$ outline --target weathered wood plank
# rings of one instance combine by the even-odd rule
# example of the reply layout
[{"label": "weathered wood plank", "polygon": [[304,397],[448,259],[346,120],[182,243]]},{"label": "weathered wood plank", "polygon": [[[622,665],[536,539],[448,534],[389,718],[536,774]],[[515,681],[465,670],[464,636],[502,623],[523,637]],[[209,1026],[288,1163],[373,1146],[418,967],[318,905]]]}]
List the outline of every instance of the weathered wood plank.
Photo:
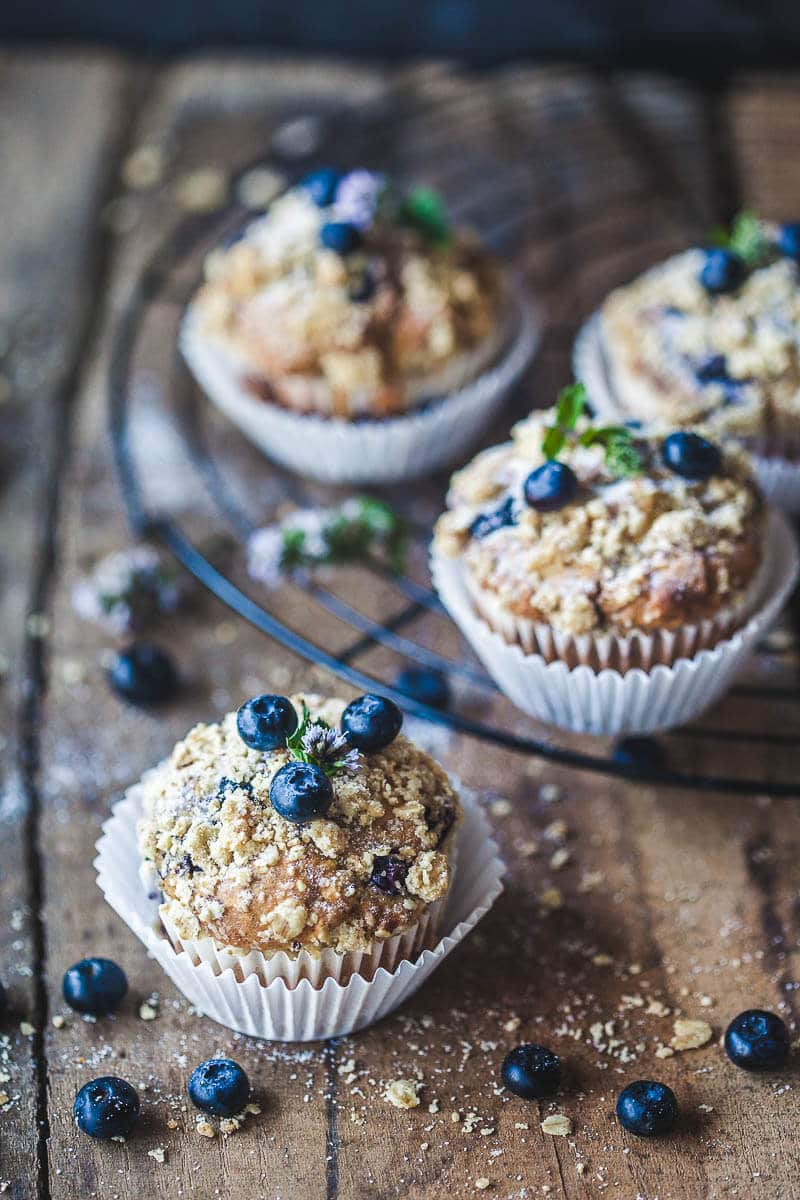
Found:
[{"label": "weathered wood plank", "polygon": [[[39,921],[42,879],[38,828],[40,808],[38,758],[51,552],[47,513],[55,501],[54,483],[61,454],[70,379],[91,311],[97,198],[102,190],[104,155],[113,135],[119,90],[127,72],[111,55],[86,54],[57,56],[4,53],[0,58],[0,137],[4,147],[0,192],[4,234],[0,251],[0,329],[4,403],[0,412],[3,470],[0,522],[4,531],[0,615],[3,658],[9,660],[0,692],[0,717],[4,740],[0,785],[4,852],[0,888],[1,975],[9,991],[10,1008],[3,1026],[2,1089],[12,1100],[3,1113],[0,1177],[4,1191],[15,1197],[31,1197],[46,1187],[46,1063],[40,1052],[46,1009],[40,978],[45,935]],[[36,1032],[25,1036],[19,1023],[27,1022]]]}]

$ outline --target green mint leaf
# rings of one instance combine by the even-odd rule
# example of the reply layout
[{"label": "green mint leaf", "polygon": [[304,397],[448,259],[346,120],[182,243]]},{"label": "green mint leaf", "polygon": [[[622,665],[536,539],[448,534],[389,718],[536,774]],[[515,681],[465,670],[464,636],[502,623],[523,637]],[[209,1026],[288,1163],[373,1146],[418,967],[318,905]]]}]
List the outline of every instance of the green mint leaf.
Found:
[{"label": "green mint leaf", "polygon": [[614,432],[605,439],[605,458],[606,464],[612,473],[622,478],[634,476],[642,471],[642,459],[628,430]]},{"label": "green mint leaf", "polygon": [[450,240],[451,230],[444,203],[439,193],[430,187],[418,186],[411,190],[404,200],[401,210],[401,216],[430,240],[435,243],[444,244]]},{"label": "green mint leaf", "polygon": [[305,531],[285,527],[282,531],[283,549],[281,560],[281,565],[285,570],[302,565],[304,558]]},{"label": "green mint leaf", "polygon": [[586,388],[583,383],[578,382],[561,390],[556,405],[556,422],[564,431],[570,431],[574,429],[585,408],[587,400]]},{"label": "green mint leaf", "polygon": [[749,265],[754,265],[763,259],[767,250],[767,242],[757,215],[749,210],[745,210],[738,214],[733,223],[728,243],[730,250],[737,254]]},{"label": "green mint leaf", "polygon": [[302,744],[302,739],[307,730],[310,723],[310,711],[304,700],[301,701],[302,707],[302,715],[297,727],[292,735],[287,738],[287,747],[297,760],[308,763],[309,759]]},{"label": "green mint leaf", "polygon": [[566,435],[559,426],[551,426],[546,429],[542,444],[542,452],[546,459],[551,460],[556,459],[566,442]]}]

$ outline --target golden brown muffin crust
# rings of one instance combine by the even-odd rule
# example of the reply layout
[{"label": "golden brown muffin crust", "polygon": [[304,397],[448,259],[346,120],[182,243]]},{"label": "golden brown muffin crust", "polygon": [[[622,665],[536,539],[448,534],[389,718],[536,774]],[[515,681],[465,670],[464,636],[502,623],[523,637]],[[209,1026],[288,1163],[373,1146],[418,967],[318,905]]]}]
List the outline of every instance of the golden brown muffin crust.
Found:
[{"label": "golden brown muffin crust", "polygon": [[[702,482],[689,482],[664,468],[655,443],[642,475],[616,480],[608,472],[601,447],[567,449],[561,457],[573,468],[581,485],[577,499],[557,512],[539,513],[524,504],[522,489],[525,477],[545,460],[541,451],[543,428],[553,420],[553,412],[534,414],[514,428],[512,443],[486,451],[453,477],[446,513],[437,522],[434,545],[442,554],[460,558],[474,585],[489,592],[509,612],[568,634],[669,630],[717,615],[721,608],[734,605],[752,581],[761,560],[761,502],[743,456],[731,451],[724,458],[724,473]],[[476,517],[496,509],[511,497],[518,520],[479,539],[469,532]]]},{"label": "golden brown muffin crust", "polygon": [[[182,938],[211,937],[218,945],[265,952],[334,949],[338,951],[368,950],[373,942],[400,933],[415,924],[428,904],[445,896],[450,885],[450,868],[446,851],[460,812],[459,801],[443,769],[401,734],[382,751],[365,755],[356,773],[338,772],[331,777],[335,799],[326,817],[301,826],[285,820],[271,806],[268,789],[273,775],[292,758],[288,749],[262,753],[248,748],[238,735],[235,712],[218,724],[198,725],[174,749],[170,758],[145,777],[140,842],[143,859],[157,871],[170,918]],[[401,857],[407,870],[400,895],[388,894],[369,881],[378,855]],[[337,726],[346,702],[294,695],[292,701],[299,712],[304,698],[314,716]]]}]

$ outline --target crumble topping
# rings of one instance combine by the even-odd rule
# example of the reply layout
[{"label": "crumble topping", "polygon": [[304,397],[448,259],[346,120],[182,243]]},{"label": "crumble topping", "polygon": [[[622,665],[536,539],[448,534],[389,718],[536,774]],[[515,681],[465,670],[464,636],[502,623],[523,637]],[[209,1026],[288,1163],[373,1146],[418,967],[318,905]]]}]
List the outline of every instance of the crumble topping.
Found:
[{"label": "crumble topping", "polygon": [[698,424],[707,427],[712,436],[736,436],[756,444],[775,442],[798,444],[800,415],[800,269],[795,261],[783,257],[753,270],[734,293],[712,297],[698,281],[705,254],[700,250],[691,250],[678,255],[610,294],[602,308],[604,343],[619,403],[632,416],[663,425]]},{"label": "crumble topping", "polygon": [[[526,476],[543,462],[541,439],[552,413],[535,413],[514,428],[512,442],[484,451],[452,478],[447,511],[435,525],[435,548],[443,554],[461,559],[472,590],[487,594],[513,616],[548,624],[563,634],[668,630],[709,617],[741,600],[760,563],[761,503],[743,455],[730,449],[724,457],[724,473],[694,483],[664,468],[657,443],[636,443],[644,455],[645,470],[634,478],[614,479],[605,466],[602,447],[569,446],[562,456],[577,475],[580,487],[576,500],[555,512],[538,512],[524,504],[522,488]],[[490,533],[475,537],[472,530],[477,517],[503,512],[502,522]]]},{"label": "crumble topping", "polygon": [[[335,800],[326,817],[299,826],[284,819],[272,808],[268,792],[273,775],[292,758],[285,748],[266,753],[249,749],[238,735],[235,712],[218,724],[198,725],[174,749],[170,758],[144,777],[145,811],[139,828],[144,869],[156,870],[168,915],[182,938],[211,937],[218,945],[265,952],[334,949],[338,951],[368,950],[374,941],[398,934],[416,923],[427,904],[446,896],[450,883],[450,869],[446,852],[461,806],[444,770],[401,734],[384,750],[364,755],[358,773],[338,772],[331,777]],[[299,714],[304,699],[313,714],[337,727],[346,702],[299,695],[291,698]],[[376,885],[372,875],[388,855],[400,863],[399,881],[389,892]]]},{"label": "crumble topping", "polygon": [[302,187],[295,187],[273,202],[267,213],[248,226],[241,240],[212,252],[206,262],[206,280],[193,301],[202,333],[209,335],[236,363],[251,393],[296,410],[346,418],[394,415],[456,385],[482,368],[499,347],[500,280],[497,268],[472,236],[460,230],[440,244],[398,221],[379,219],[362,231],[362,244],[344,256],[320,244],[320,232],[325,223],[342,219],[334,204],[319,208]]}]

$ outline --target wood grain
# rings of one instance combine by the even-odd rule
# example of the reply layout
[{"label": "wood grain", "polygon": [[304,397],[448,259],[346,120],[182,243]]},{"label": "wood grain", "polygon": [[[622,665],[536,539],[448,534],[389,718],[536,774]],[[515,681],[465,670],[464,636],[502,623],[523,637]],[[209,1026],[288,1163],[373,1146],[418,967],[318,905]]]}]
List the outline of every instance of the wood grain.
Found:
[{"label": "wood grain", "polygon": [[[281,171],[299,171],[306,157],[370,161],[436,185],[516,262],[549,311],[544,343],[531,377],[491,436],[503,436],[514,414],[548,400],[568,377],[571,336],[610,286],[700,234],[734,192],[777,214],[793,201],[792,172],[769,165],[798,140],[797,81],[741,81],[727,106],[674,81],[637,74],[601,78],[567,67],[510,67],[476,77],[439,62],[385,70],[334,63],[214,56],[147,68],[109,58],[27,56],[0,71],[0,120],[28,111],[51,167],[48,187],[35,188],[40,156],[22,136],[12,143],[17,169],[0,182],[2,212],[18,209],[22,237],[47,247],[34,273],[0,250],[3,310],[14,317],[38,288],[49,306],[58,367],[43,374],[33,404],[13,408],[20,465],[2,496],[3,516],[29,508],[10,541],[7,561],[25,585],[2,594],[4,625],[21,646],[27,594],[37,581],[50,622],[45,655],[28,658],[30,767],[4,828],[12,854],[0,887],[4,931],[20,896],[42,898],[42,930],[27,918],[4,946],[25,969],[14,997],[40,1020],[63,1013],[59,992],[62,969],[86,952],[108,954],[126,967],[132,992],[118,1016],[91,1024],[75,1019],[14,1050],[26,1096],[3,1119],[0,1161],[18,1196],[168,1196],[349,1200],[482,1194],[503,1197],[789,1198],[798,1195],[797,1107],[791,1076],[750,1080],[727,1063],[715,1040],[732,1014],[755,1004],[781,1009],[792,1022],[798,936],[795,868],[800,830],[790,802],[769,802],[767,781],[796,771],[797,706],[732,696],[701,724],[710,731],[785,735],[787,745],[677,733],[664,741],[673,762],[684,769],[740,771],[766,780],[762,799],[648,789],[552,766],[412,722],[412,731],[485,799],[508,865],[507,891],[477,931],[400,1013],[356,1037],[308,1047],[254,1043],[194,1015],[94,888],[93,847],[109,805],[195,721],[219,715],[256,690],[343,686],[274,645],[197,590],[157,635],[178,659],[185,685],[174,704],[151,714],[126,707],[108,691],[104,664],[117,642],[73,614],[71,590],[88,563],[129,541],[106,429],[106,380],[117,323],[144,264],[183,219],[174,190],[186,173],[212,164],[232,173],[257,157]],[[179,299],[197,264],[196,255],[153,307],[145,347],[136,358],[132,407],[135,452],[146,467],[147,502],[164,508],[244,581],[242,553],[182,435],[186,420],[198,416],[207,449],[248,522],[265,521],[283,496],[326,495],[286,479],[186,390],[172,351]],[[192,1066],[220,1050],[246,1066],[263,1112],[227,1140],[199,1138],[184,1088]],[[91,1143],[74,1129],[70,1109],[77,1086],[106,1072],[123,1075],[140,1088],[146,1118],[126,1145]],[[674,1138],[642,1144],[619,1130],[612,1113],[618,1089],[636,1077],[661,1077],[676,1089],[685,1116]],[[527,1105],[499,1091],[498,1067],[508,1046],[538,1039],[564,1055],[564,1094],[551,1104]],[[289,585],[269,597],[271,611],[337,652],[358,639],[298,588]],[[372,618],[385,621],[406,607],[396,589],[353,569],[325,582]],[[163,148],[166,177],[148,190],[127,193],[117,178],[125,155],[143,143]],[[461,682],[458,707],[530,734],[532,725],[501,699]],[[658,1058],[677,1014],[709,1020],[716,1036],[706,1047]],[[416,615],[403,633],[445,655],[464,655],[459,635],[442,617]],[[442,479],[390,496],[426,523],[442,502]],[[797,688],[796,658],[791,651],[761,659],[750,680]],[[382,1099],[387,1081],[419,1077],[421,1107],[400,1112]],[[400,659],[374,647],[354,661],[390,680]],[[574,1133],[563,1139],[541,1133],[539,1121],[552,1110],[570,1115]],[[49,432],[58,441],[43,463],[33,450]],[[26,970],[43,972],[46,996],[25,983]],[[605,746],[559,735],[559,742],[601,752]],[[413,573],[425,578],[423,544],[414,549]],[[722,107],[729,146],[716,143]],[[101,235],[100,208],[118,232]],[[158,1012],[153,1022],[139,1016],[144,1000]],[[4,693],[9,713],[19,709],[19,694]],[[70,216],[63,230],[53,216],[56,204]]]}]

